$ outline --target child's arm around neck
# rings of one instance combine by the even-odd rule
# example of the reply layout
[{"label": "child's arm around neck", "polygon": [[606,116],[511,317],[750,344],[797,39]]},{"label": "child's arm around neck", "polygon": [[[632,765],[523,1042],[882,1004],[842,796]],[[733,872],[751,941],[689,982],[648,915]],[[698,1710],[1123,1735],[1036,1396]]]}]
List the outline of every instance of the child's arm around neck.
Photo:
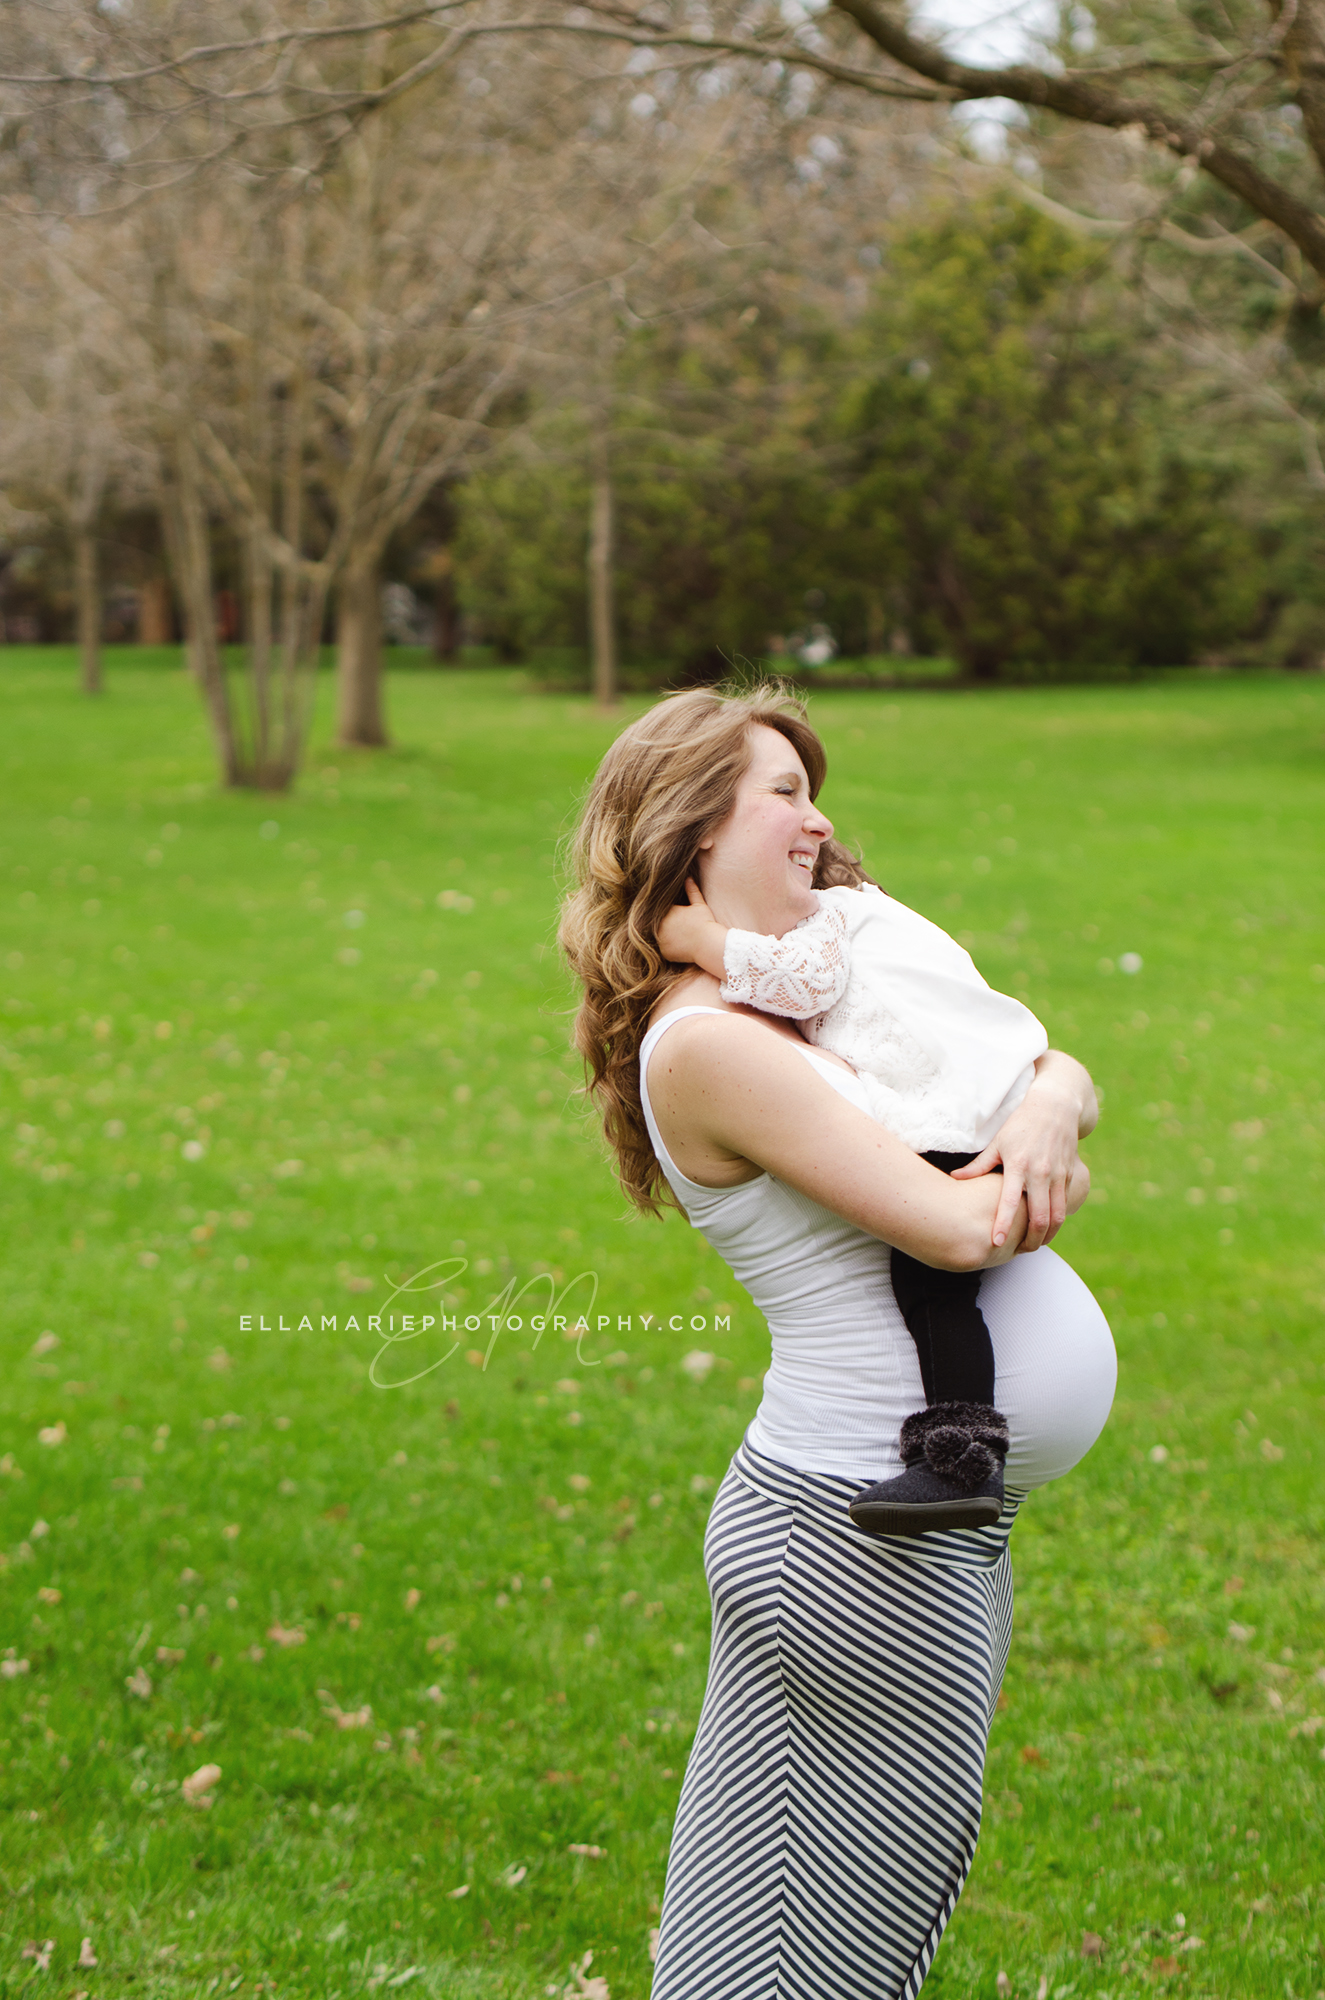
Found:
[{"label": "child's arm around neck", "polygon": [[696,884],[687,879],[688,906],[677,905],[667,914],[658,930],[659,948],[675,963],[694,963],[722,981],[721,998],[785,1018],[808,1020],[825,1013],[843,996],[849,972],[845,922],[838,910],[828,903],[781,938],[721,926],[714,918]]}]

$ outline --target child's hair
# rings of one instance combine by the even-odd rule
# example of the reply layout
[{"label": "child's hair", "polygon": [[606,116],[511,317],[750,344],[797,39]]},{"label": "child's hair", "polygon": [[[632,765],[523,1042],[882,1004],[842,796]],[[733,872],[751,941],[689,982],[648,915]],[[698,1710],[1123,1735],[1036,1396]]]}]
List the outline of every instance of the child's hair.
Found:
[{"label": "child's hair", "polygon": [[[647,1131],[639,1094],[637,1055],[656,1001],[687,971],[661,957],[656,930],[668,908],[683,899],[686,876],[695,874],[700,843],[729,816],[750,757],[749,731],[757,725],[777,730],[794,746],[806,771],[811,797],[817,796],[826,775],[826,754],[800,700],[776,683],[728,694],[706,689],[677,694],[660,702],[618,737],[595,774],[573,841],[577,886],[565,901],[558,941],[584,990],[573,1030],[625,1191],[637,1207],[653,1214],[670,1198]],[[813,880],[816,887],[857,886],[870,879],[840,842],[823,842]]]},{"label": "child's hair", "polygon": [[859,888],[864,884],[880,887],[851,852],[834,838],[822,843],[813,877],[813,885],[817,888],[842,887]]}]

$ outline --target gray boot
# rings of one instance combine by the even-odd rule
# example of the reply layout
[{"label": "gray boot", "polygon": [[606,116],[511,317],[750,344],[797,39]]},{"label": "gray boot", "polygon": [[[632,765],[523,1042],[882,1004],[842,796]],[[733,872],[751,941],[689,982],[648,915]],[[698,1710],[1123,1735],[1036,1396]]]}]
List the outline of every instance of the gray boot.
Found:
[{"label": "gray boot", "polygon": [[1003,1514],[1004,1464],[1010,1440],[1006,1419],[991,1405],[943,1401],[911,1415],[904,1422],[899,1440],[905,1471],[892,1478],[867,1487],[854,1497],[848,1509],[854,1524],[870,1534],[916,1536],[938,1530],[967,1529],[991,1525]]}]

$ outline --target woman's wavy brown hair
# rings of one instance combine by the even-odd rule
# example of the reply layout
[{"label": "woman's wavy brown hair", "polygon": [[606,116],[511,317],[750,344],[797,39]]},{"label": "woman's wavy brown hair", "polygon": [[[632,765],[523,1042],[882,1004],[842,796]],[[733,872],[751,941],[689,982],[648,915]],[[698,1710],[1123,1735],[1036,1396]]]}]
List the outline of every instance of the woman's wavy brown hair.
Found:
[{"label": "woman's wavy brown hair", "polygon": [[[584,991],[574,1024],[574,1041],[585,1061],[590,1095],[601,1113],[607,1139],[617,1153],[620,1183],[636,1207],[656,1215],[670,1198],[649,1138],[640,1101],[638,1055],[651,1012],[672,983],[690,971],[662,958],[655,930],[669,907],[683,899],[686,876],[695,874],[699,844],[729,816],[750,758],[750,730],[758,724],[777,730],[793,745],[806,771],[812,798],[819,794],[826,772],[826,752],[798,699],[774,683],[735,693],[696,690],[667,697],[622,733],[605,756],[593,780],[572,844],[577,886],[565,901],[558,940]],[[857,886],[870,879],[842,845],[828,840],[821,847],[813,884]]]}]

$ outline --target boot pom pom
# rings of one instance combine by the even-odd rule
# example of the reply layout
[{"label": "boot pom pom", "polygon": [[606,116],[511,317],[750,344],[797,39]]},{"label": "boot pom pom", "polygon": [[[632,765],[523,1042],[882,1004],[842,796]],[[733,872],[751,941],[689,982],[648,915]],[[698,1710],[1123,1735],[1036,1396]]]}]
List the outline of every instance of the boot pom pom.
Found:
[{"label": "boot pom pom", "polygon": [[1008,1449],[1009,1433],[1005,1418],[997,1410],[981,1405],[952,1402],[934,1405],[908,1416],[901,1429],[901,1454],[907,1466],[925,1462],[936,1474],[953,1480],[970,1491],[992,1478]]},{"label": "boot pom pom", "polygon": [[965,1488],[973,1489],[991,1477],[996,1468],[994,1453],[979,1439],[966,1430],[954,1425],[945,1425],[930,1431],[924,1439],[925,1460],[934,1472],[954,1480]]}]

